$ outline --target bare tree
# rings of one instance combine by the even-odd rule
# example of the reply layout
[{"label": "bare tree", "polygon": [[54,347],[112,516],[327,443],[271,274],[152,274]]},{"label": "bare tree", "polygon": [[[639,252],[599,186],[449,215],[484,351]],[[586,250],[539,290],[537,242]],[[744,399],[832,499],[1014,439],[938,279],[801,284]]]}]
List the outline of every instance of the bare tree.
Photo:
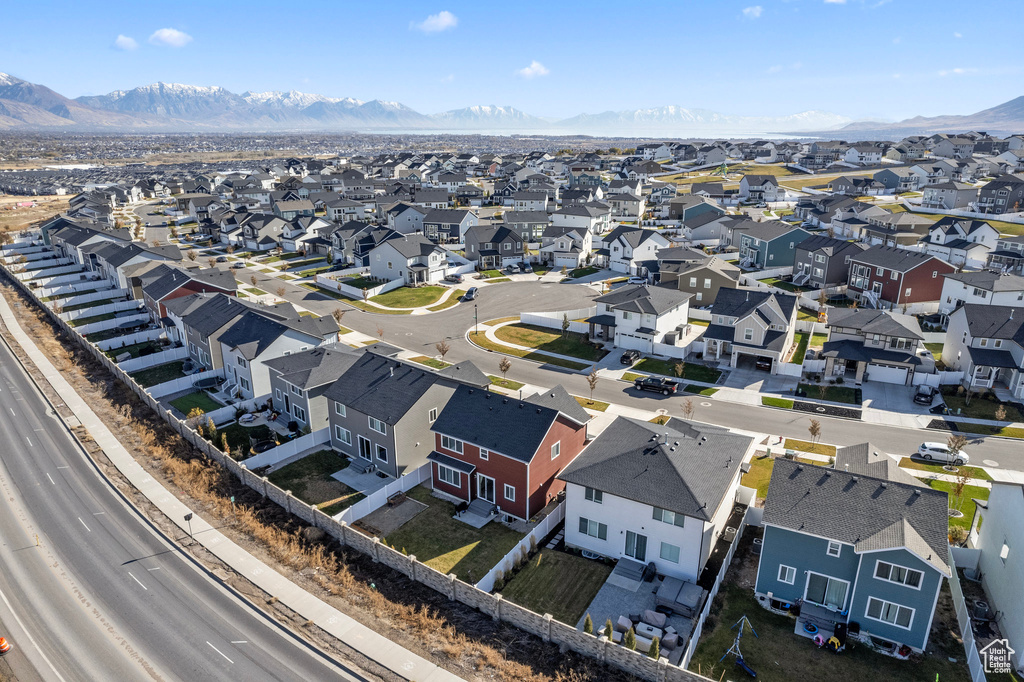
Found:
[{"label": "bare tree", "polygon": [[809,433],[811,437],[811,442],[816,443],[821,434],[821,424],[819,420],[815,419],[811,419],[808,429]]},{"label": "bare tree", "polygon": [[503,382],[506,381],[506,376],[511,367],[511,362],[507,357],[503,357],[499,362],[498,368],[502,375]]},{"label": "bare tree", "polygon": [[695,410],[695,406],[692,398],[686,398],[682,403],[682,411],[683,415],[686,420],[691,420],[693,416]]},{"label": "bare tree", "polygon": [[590,393],[590,403],[593,404],[593,395],[600,378],[595,364],[593,365],[591,371],[587,377]]},{"label": "bare tree", "polygon": [[367,287],[363,287],[362,290],[362,299],[364,303],[368,300],[369,295]]},{"label": "bare tree", "polygon": [[950,508],[960,513],[965,500],[967,483],[971,480],[970,470],[966,467],[960,467],[956,475],[949,500]]},{"label": "bare tree", "polygon": [[230,255],[234,253],[235,249],[236,248],[232,245],[228,245],[225,249],[226,253]]},{"label": "bare tree", "polygon": [[451,346],[447,339],[443,339],[435,344],[435,348],[440,356],[442,361],[444,361],[446,355],[450,350]]},{"label": "bare tree", "polygon": [[675,361],[673,367],[673,371],[677,378],[682,378],[685,372],[686,364],[682,359]]},{"label": "bare tree", "polygon": [[285,298],[286,288],[282,286],[279,286],[276,290],[275,292],[278,298]]},{"label": "bare tree", "polygon": [[186,256],[190,261],[194,262],[197,260],[198,256],[197,252],[193,249],[190,249],[192,250],[187,251]]},{"label": "bare tree", "polygon": [[216,265],[216,260],[214,257],[211,257],[207,258],[207,263],[209,268],[214,268]]},{"label": "bare tree", "polygon": [[384,331],[383,327],[379,325],[377,325],[376,330],[378,335],[381,340],[383,339]]},{"label": "bare tree", "polygon": [[824,382],[817,387],[817,388],[821,401],[825,401],[829,392],[831,385],[826,382]]},{"label": "bare tree", "polygon": [[342,321],[345,314],[348,311],[339,307],[334,309],[331,314],[335,321],[339,327],[342,325]]},{"label": "bare tree", "polygon": [[995,410],[994,414],[996,421],[1006,421],[1007,411],[1004,405],[1000,404]]},{"label": "bare tree", "polygon": [[257,283],[257,278],[255,274],[254,274],[250,276],[250,281],[253,287],[256,287]]},{"label": "bare tree", "polygon": [[152,239],[150,243],[151,243],[151,246],[155,248],[160,246],[161,244],[160,240],[156,239]]},{"label": "bare tree", "polygon": [[967,437],[962,434],[951,434],[947,440],[947,448],[949,452],[949,458],[951,463],[956,461],[956,459],[959,454],[968,443]]}]

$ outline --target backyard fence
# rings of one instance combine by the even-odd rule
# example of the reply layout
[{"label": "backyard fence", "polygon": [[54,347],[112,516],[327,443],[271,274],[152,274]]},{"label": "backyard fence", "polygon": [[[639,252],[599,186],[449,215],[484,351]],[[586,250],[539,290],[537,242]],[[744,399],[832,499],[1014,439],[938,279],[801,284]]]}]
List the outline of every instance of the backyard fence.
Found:
[{"label": "backyard fence", "polygon": [[270,393],[246,401],[242,401],[213,410],[205,414],[203,422],[212,419],[214,424],[218,426],[235,420],[235,416],[239,409],[243,409],[247,411],[255,410],[259,407],[266,404],[270,399]]},{"label": "backyard fence", "polygon": [[84,336],[89,334],[116,329],[122,324],[130,322],[139,326],[143,326],[149,323],[150,319],[148,312],[141,313],[118,317],[82,325],[76,328],[78,332]]},{"label": "backyard fence", "polygon": [[244,460],[243,463],[249,470],[276,464],[304,451],[319,446],[329,444],[331,439],[330,426],[316,431],[287,442],[279,446],[255,455]]},{"label": "backyard fence", "polygon": [[971,626],[969,610],[960,584],[953,552],[950,552],[950,566],[952,570],[952,576],[948,581],[956,613],[957,620],[959,627],[967,660],[968,667],[973,682],[985,682],[987,678],[984,671]]},{"label": "backyard fence", "polygon": [[113,285],[104,280],[94,280],[80,283],[56,286],[42,287],[37,290],[38,297],[42,298],[54,296],[66,296],[70,294],[83,293],[113,288]]},{"label": "backyard fence", "polygon": [[929,386],[935,388],[944,385],[960,384],[964,378],[964,372],[960,371],[939,371],[932,374],[914,373],[914,384],[920,386]]},{"label": "backyard fence", "polygon": [[70,322],[74,320],[130,310],[143,309],[143,304],[135,300],[127,300],[88,308],[84,308],[60,313],[61,319]]},{"label": "backyard fence", "polygon": [[555,529],[565,518],[565,502],[561,501],[551,513],[542,520],[480,580],[476,583],[476,587],[486,592],[492,592],[498,572],[508,575],[522,557],[526,557],[534,545],[539,547],[543,539]]},{"label": "backyard fence", "polygon": [[207,370],[151,386],[145,389],[152,397],[159,398],[193,389],[194,382],[205,378],[218,377],[222,374],[220,370]]},{"label": "backyard fence", "polygon": [[96,276],[92,273],[85,271],[80,265],[62,266],[19,274],[22,281],[31,281],[42,287],[52,287],[85,281],[96,281]]},{"label": "backyard fence", "polygon": [[111,338],[96,343],[97,348],[102,351],[113,350],[130,346],[135,344],[158,339],[166,333],[161,329],[151,329],[128,335]]},{"label": "backyard fence", "polygon": [[[328,290],[336,292],[356,300],[362,300],[364,295],[364,289],[338,282],[333,273],[329,275],[318,274],[315,278],[315,282],[317,286]],[[396,279],[379,285],[374,287],[369,287],[365,289],[365,296],[369,298],[404,286],[404,280],[400,279]]]},{"label": "backyard fence", "polygon": [[79,295],[65,298],[59,301],[53,301],[43,305],[49,306],[60,305],[62,308],[66,308],[83,304],[118,298],[123,298],[127,299],[131,294],[130,290],[117,288],[113,288]]},{"label": "backyard fence", "polygon": [[133,372],[168,363],[187,358],[189,354],[187,348],[181,346],[148,355],[131,358],[118,363],[118,367],[126,372]]},{"label": "backyard fence", "polygon": [[[203,438],[183,420],[161,406],[152,388],[147,392],[93,344],[89,343],[51,310],[41,305],[53,321],[172,427],[182,438],[249,487],[295,516],[324,531],[345,546],[352,548],[453,600],[480,611],[496,621],[504,621],[547,642],[607,664],[639,678],[656,682],[708,682],[706,678],[669,664],[666,659],[655,660],[643,653],[631,650],[557,621],[549,614],[539,614],[458,579],[454,574],[444,575],[419,561],[349,527],[349,523],[384,505],[389,497],[397,492],[406,491],[430,479],[430,465],[424,465],[372,494],[333,518],[259,476]],[[178,381],[185,382],[217,373],[205,372]],[[10,279],[31,297],[32,292],[15,279]],[[732,548],[724,565],[732,559]],[[183,383],[182,391],[191,384]]]},{"label": "backyard fence", "polygon": [[567,316],[570,321],[568,331],[578,333],[589,334],[589,324],[585,322],[578,322],[574,320],[589,318],[596,315],[597,307],[590,308],[549,312],[526,312],[520,313],[520,323],[560,330],[562,329],[563,319]]}]

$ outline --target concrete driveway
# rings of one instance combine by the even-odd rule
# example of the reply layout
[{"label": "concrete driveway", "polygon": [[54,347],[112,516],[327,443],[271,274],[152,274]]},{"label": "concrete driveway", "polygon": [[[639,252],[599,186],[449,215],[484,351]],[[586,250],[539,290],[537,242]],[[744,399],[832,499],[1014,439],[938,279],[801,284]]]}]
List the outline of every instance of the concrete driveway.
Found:
[{"label": "concrete driveway", "polygon": [[[925,415],[929,413],[929,406],[921,405],[913,402],[913,397],[917,391],[916,387],[868,381],[863,383],[861,387],[864,407],[906,414]],[[940,399],[937,395],[932,401],[937,405]]]}]

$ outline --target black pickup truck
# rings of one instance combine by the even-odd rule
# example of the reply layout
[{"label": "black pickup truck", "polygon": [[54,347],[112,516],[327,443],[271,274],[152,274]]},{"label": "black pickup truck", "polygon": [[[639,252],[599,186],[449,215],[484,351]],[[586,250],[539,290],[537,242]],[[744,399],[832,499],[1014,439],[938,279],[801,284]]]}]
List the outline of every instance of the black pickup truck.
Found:
[{"label": "black pickup truck", "polygon": [[634,379],[634,387],[639,390],[659,392],[666,396],[677,392],[678,387],[678,383],[672,379],[661,377],[648,376]]}]

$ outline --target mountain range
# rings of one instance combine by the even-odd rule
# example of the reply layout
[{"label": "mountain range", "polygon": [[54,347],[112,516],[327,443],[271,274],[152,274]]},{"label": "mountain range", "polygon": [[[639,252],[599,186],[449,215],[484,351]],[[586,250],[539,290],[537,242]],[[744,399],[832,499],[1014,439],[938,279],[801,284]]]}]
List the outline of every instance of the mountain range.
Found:
[{"label": "mountain range", "polygon": [[838,114],[813,110],[780,117],[739,116],[675,106],[585,114],[561,120],[534,116],[512,107],[483,105],[425,115],[397,102],[329,97],[295,91],[233,93],[221,87],[158,83],[101,95],[68,98],[48,88],[0,72],[0,130],[59,130],[129,132],[234,132],[335,131],[488,133],[493,134],[526,133],[559,135],[580,134],[607,136],[680,137],[761,136],[816,131],[831,137],[839,135],[855,139],[884,131],[924,133],[981,128],[990,132],[1012,132],[1024,130],[1024,97],[969,116],[918,117],[897,123],[857,122]]}]

